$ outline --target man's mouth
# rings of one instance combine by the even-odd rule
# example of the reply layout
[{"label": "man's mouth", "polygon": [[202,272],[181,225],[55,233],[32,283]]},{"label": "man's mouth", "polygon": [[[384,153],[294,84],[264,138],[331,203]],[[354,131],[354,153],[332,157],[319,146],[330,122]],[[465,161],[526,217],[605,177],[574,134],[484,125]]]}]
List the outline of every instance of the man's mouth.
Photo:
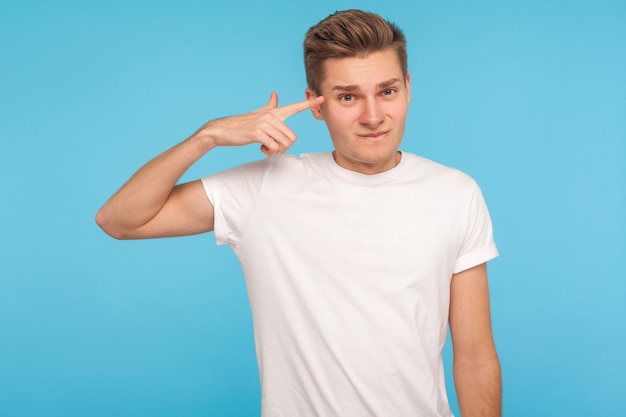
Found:
[{"label": "man's mouth", "polygon": [[389,133],[389,130],[385,130],[383,131],[372,132],[368,133],[360,134],[357,136],[364,138],[369,138],[373,139],[381,137]]}]

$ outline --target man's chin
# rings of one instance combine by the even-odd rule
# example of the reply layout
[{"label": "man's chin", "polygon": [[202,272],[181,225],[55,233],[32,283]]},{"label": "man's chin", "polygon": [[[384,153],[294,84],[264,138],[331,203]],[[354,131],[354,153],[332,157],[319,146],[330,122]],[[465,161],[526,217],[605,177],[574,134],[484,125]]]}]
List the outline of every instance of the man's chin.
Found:
[{"label": "man's chin", "polygon": [[382,155],[379,153],[371,153],[371,152],[355,155],[348,156],[334,151],[333,156],[338,165],[346,169],[367,174],[375,174],[390,170],[396,166],[401,161],[401,154],[397,149],[390,153],[388,151]]}]

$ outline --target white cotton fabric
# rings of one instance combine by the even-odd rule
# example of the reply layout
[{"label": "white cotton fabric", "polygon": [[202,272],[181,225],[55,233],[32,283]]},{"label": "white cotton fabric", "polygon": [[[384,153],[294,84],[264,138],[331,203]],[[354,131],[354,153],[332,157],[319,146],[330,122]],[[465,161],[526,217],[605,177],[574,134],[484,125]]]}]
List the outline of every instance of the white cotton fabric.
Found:
[{"label": "white cotton fabric", "polygon": [[479,188],[469,176],[413,154],[403,153],[400,163],[391,170],[375,175],[364,175],[338,167],[329,152],[297,156],[279,155],[201,179],[208,197],[215,208],[215,233],[218,244],[230,244],[243,266],[251,305],[262,388],[262,413],[263,417],[452,416],[446,394],[441,353],[447,333],[451,275],[487,261],[499,255],[493,240],[490,218]]}]

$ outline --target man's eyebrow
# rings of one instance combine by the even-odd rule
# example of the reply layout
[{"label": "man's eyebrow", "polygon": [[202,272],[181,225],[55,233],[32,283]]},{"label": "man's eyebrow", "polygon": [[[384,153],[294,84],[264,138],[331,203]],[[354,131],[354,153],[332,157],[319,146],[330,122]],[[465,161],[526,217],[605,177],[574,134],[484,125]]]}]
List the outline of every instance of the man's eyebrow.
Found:
[{"label": "man's eyebrow", "polygon": [[401,81],[399,78],[392,78],[377,85],[378,89],[384,89],[389,87]]},{"label": "man's eyebrow", "polygon": [[332,92],[333,91],[354,92],[359,90],[359,87],[356,85],[337,85],[332,88]]},{"label": "man's eyebrow", "polygon": [[[337,85],[332,88],[332,91],[353,92],[358,91],[361,89],[358,85]],[[377,85],[377,89],[384,89],[402,81],[398,78],[394,77],[394,78],[388,80],[380,83]]]}]

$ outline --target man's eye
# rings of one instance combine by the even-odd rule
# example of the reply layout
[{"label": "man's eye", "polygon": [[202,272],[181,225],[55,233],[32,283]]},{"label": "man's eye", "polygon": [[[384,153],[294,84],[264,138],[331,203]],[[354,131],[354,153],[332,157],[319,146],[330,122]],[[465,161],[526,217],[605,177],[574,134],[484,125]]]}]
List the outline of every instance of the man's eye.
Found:
[{"label": "man's eye", "polygon": [[392,89],[386,89],[384,90],[383,91],[383,95],[390,95],[394,94],[395,91]]},{"label": "man's eye", "polygon": [[341,101],[345,102],[349,102],[353,101],[353,96],[349,94],[345,94],[347,95],[342,95],[340,98]]}]

